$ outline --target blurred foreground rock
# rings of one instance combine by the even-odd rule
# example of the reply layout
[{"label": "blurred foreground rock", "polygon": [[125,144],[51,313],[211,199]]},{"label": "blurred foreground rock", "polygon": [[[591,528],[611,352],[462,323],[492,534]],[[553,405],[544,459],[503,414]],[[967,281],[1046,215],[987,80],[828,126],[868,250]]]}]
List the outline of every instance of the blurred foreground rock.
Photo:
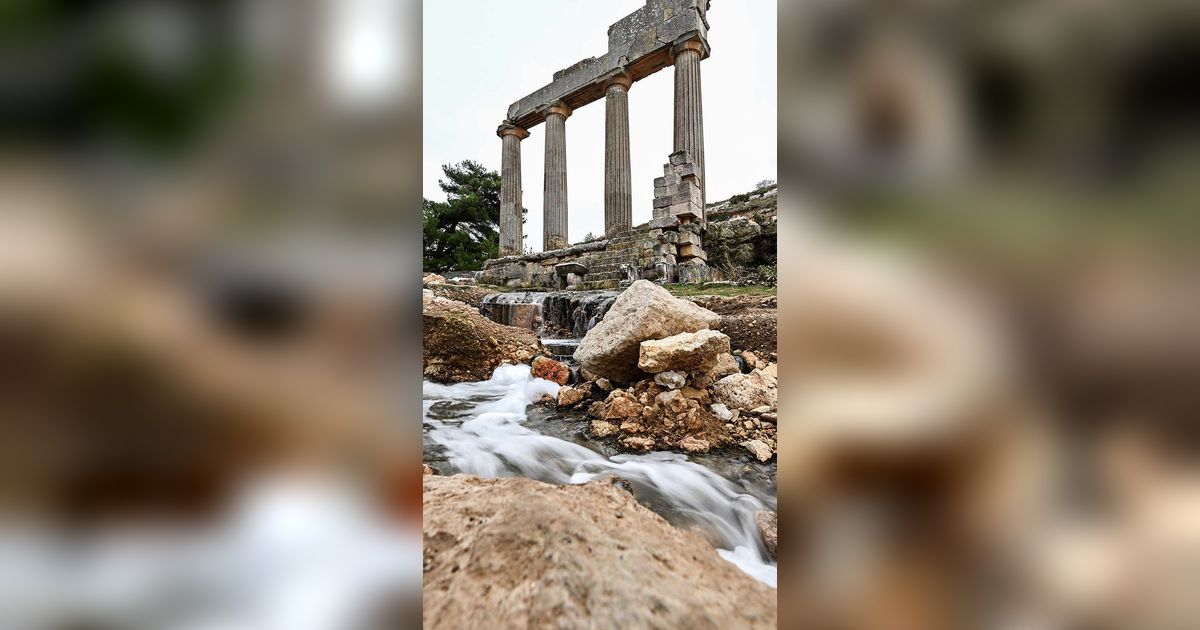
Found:
[{"label": "blurred foreground rock", "polygon": [[711,628],[774,628],[776,624],[776,593],[721,558],[701,534],[674,528],[662,518],[637,503],[629,493],[604,480],[577,486],[557,486],[522,478],[485,479],[463,475],[424,477],[424,565],[423,612],[426,628],[522,627]]}]

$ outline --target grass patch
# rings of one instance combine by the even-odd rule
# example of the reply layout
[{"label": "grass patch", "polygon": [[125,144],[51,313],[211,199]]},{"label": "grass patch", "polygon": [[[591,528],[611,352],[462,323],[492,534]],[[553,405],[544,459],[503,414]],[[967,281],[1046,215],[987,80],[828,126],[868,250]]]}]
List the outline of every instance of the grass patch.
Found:
[{"label": "grass patch", "polygon": [[705,295],[728,296],[772,296],[776,294],[776,287],[756,285],[738,286],[719,286],[705,287],[701,285],[685,284],[668,284],[663,286],[673,295],[683,297]]}]

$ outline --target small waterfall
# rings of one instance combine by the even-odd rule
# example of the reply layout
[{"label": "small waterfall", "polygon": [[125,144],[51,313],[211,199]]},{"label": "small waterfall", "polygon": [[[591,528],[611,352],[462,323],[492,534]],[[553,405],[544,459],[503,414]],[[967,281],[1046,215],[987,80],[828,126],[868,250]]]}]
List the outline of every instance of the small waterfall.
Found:
[{"label": "small waterfall", "polygon": [[481,300],[480,313],[491,320],[502,324],[527,328],[552,341],[569,341],[581,338],[604,317],[619,293],[615,291],[561,291],[557,292],[518,292],[489,294]]}]

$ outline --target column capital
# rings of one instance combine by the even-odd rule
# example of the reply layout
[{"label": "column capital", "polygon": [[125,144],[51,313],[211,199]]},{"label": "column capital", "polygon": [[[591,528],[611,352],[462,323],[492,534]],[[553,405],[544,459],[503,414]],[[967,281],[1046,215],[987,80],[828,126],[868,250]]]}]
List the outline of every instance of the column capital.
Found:
[{"label": "column capital", "polygon": [[530,136],[528,131],[505,120],[497,129],[497,135],[502,138],[509,135],[516,136],[520,141]]},{"label": "column capital", "polygon": [[619,69],[602,77],[601,81],[606,89],[615,85],[620,85],[628,92],[633,82],[632,78],[624,69]]},{"label": "column capital", "polygon": [[710,53],[710,49],[706,39],[696,33],[692,33],[681,38],[675,41],[671,48],[670,54],[673,63],[678,55],[684,51],[691,50],[698,52],[701,59],[707,58]]},{"label": "column capital", "polygon": [[565,119],[570,117],[573,112],[573,110],[562,101],[556,101],[547,105],[546,105],[542,111],[544,118],[554,114],[560,115]]}]

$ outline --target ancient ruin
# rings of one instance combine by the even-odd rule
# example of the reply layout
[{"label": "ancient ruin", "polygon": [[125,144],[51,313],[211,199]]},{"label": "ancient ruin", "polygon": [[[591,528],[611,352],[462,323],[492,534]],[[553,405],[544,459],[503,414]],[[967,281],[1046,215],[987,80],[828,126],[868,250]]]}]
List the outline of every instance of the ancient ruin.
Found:
[{"label": "ancient ruin", "polygon": [[[502,139],[501,198],[499,257],[484,264],[484,276],[500,283],[515,286],[609,288],[641,278],[665,282],[702,282],[711,278],[700,239],[706,225],[703,116],[701,98],[700,62],[709,56],[707,12],[710,0],[646,0],[646,5],[608,27],[608,52],[598,57],[590,57],[555,73],[552,82],[513,103],[496,134]],[[673,151],[664,167],[664,176],[654,181],[653,219],[645,226],[632,227],[631,141],[629,131],[628,94],[632,84],[671,65],[675,70]],[[604,204],[605,238],[569,247],[565,126],[573,111],[604,97],[606,110]],[[543,253],[523,255],[521,141],[529,136],[529,128],[546,123],[545,146]]]}]

